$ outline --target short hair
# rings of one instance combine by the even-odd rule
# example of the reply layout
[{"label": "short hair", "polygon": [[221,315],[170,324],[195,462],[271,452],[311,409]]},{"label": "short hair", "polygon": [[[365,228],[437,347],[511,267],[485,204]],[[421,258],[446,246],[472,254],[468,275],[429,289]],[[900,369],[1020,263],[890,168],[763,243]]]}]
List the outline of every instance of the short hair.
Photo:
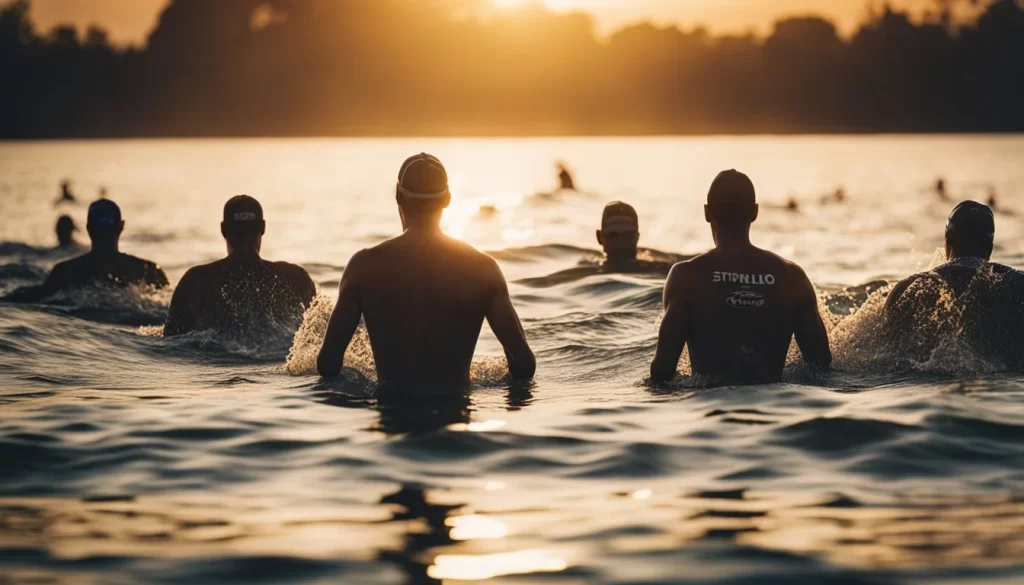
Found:
[{"label": "short hair", "polygon": [[756,205],[756,192],[752,182],[748,176],[734,169],[720,172],[710,186],[707,197],[707,203],[710,213],[719,223],[734,225],[751,223]]}]

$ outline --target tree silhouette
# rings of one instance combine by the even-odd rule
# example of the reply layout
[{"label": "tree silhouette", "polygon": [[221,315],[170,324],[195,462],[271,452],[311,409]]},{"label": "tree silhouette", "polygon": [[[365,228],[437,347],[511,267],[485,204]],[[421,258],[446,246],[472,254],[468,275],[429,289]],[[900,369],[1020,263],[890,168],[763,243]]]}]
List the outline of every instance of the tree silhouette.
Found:
[{"label": "tree silhouette", "polygon": [[886,5],[849,38],[842,38],[831,21],[810,16],[780,20],[768,36],[711,36],[706,30],[633,24],[600,41],[590,15],[551,13],[538,4],[487,19],[474,18],[474,0],[178,0],[169,2],[143,48],[113,48],[103,30],[93,26],[83,34],[68,26],[38,33],[29,20],[29,2],[14,0],[0,6],[0,62],[6,82],[0,85],[0,137],[339,135],[590,134],[812,132],[1024,131],[1024,10],[1018,0],[934,0],[935,12],[921,23]]}]

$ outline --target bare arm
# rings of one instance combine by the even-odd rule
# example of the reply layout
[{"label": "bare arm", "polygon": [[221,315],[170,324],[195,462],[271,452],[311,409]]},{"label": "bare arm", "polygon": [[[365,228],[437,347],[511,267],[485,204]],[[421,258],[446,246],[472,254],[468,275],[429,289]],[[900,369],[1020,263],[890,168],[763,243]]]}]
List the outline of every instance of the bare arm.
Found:
[{"label": "bare arm", "polygon": [[322,377],[328,378],[337,376],[341,371],[346,350],[359,324],[362,312],[358,291],[358,273],[363,253],[359,252],[352,257],[343,274],[339,289],[338,300],[331,316],[325,338],[318,355],[317,370]]},{"label": "bare arm", "polygon": [[68,286],[69,277],[64,263],[60,263],[53,268],[42,284],[24,287],[17,289],[1,299],[6,302],[27,303],[38,303],[59,291]]},{"label": "bare arm", "polygon": [[803,270],[797,268],[798,276],[799,296],[798,300],[794,331],[797,344],[806,362],[827,369],[832,363],[832,357],[827,332],[819,311],[816,292]]},{"label": "bare arm", "polygon": [[489,309],[486,318],[491,329],[503,347],[511,376],[520,379],[531,379],[536,372],[536,359],[529,346],[519,318],[510,297],[506,281],[498,266],[494,262],[494,291]]},{"label": "bare arm", "polygon": [[686,343],[689,326],[689,319],[688,310],[683,293],[683,268],[678,264],[670,272],[666,282],[663,298],[665,311],[660,328],[656,355],[651,365],[650,375],[651,381],[656,383],[670,380],[676,376],[679,360]]},{"label": "bare arm", "polygon": [[165,273],[159,265],[148,263],[145,277],[146,283],[157,288],[163,288],[169,286],[169,281]]},{"label": "bare arm", "polygon": [[194,306],[195,288],[194,283],[197,278],[194,269],[187,271],[175,289],[173,294],[164,328],[164,337],[170,337],[184,334],[194,330],[196,326],[196,320]]}]

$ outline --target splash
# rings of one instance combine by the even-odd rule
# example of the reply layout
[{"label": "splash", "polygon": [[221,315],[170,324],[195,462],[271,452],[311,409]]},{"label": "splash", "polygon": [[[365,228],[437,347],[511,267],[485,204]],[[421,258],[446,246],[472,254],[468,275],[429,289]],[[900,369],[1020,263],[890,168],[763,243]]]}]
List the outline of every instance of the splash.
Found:
[{"label": "splash", "polygon": [[[304,313],[302,324],[294,335],[284,368],[289,375],[300,376],[317,374],[317,357],[326,334],[328,325],[334,306],[333,302],[328,296],[318,295]],[[360,324],[347,349],[344,360],[345,368],[352,368],[361,375],[372,380],[375,380],[375,365],[368,336],[364,325]]]}]

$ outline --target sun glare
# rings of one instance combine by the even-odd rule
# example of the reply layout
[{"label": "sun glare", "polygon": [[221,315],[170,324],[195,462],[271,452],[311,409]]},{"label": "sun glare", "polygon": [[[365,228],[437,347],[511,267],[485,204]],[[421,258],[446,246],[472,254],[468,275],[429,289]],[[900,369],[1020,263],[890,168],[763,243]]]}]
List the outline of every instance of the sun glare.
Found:
[{"label": "sun glare", "polygon": [[530,0],[493,0],[495,6],[500,9],[511,9],[520,7],[526,4]]}]

